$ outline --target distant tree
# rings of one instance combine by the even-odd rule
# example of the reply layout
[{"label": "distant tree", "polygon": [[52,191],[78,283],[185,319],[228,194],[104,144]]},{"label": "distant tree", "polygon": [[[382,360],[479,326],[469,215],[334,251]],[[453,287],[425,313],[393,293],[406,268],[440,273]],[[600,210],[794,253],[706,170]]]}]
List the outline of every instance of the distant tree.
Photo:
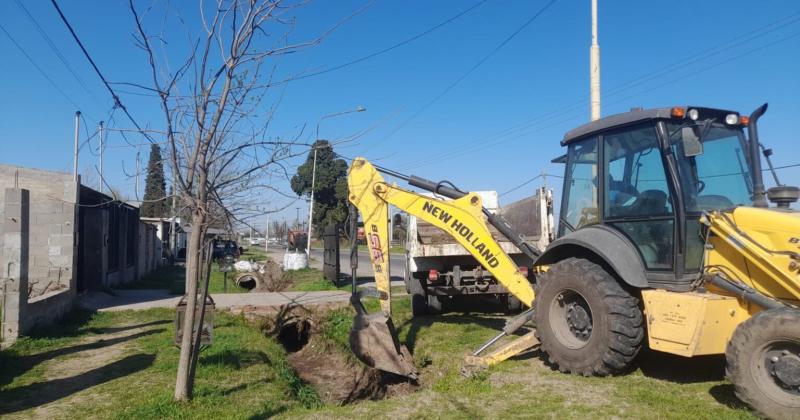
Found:
[{"label": "distant tree", "polygon": [[150,157],[149,157],[143,202],[140,207],[140,215],[144,217],[168,217],[168,204],[166,198],[166,185],[164,173],[164,167],[162,159],[160,147],[156,144],[151,144]]},{"label": "distant tree", "polygon": [[287,232],[288,228],[286,222],[273,221],[269,229],[269,236],[280,239],[286,239]]},{"label": "distant tree", "polygon": [[316,164],[316,172],[314,184],[314,204],[312,222],[317,236],[324,231],[324,226],[344,222],[348,213],[347,199],[348,195],[347,176],[347,163],[342,159],[336,158],[331,145],[327,140],[317,140],[309,154],[305,163],[298,167],[297,173],[291,178],[291,188],[299,196],[310,196],[311,192],[313,165],[315,148],[317,153]]}]

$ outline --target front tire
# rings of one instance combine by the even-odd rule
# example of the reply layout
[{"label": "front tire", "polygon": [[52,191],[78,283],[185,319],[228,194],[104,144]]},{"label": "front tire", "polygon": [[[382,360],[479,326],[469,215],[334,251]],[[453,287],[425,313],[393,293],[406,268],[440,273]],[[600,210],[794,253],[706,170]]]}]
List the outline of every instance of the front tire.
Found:
[{"label": "front tire", "polygon": [[638,299],[620,285],[616,279],[601,266],[585,259],[570,258],[551,265],[548,271],[539,277],[534,304],[537,333],[543,351],[548,355],[548,361],[557,367],[560,371],[587,376],[594,375],[604,376],[622,372],[627,368],[640,350],[644,334],[643,318]]},{"label": "front tire", "polygon": [[800,309],[780,308],[760,312],[738,326],[726,350],[726,373],[729,380],[733,383],[737,397],[764,416],[779,419],[800,417]]}]

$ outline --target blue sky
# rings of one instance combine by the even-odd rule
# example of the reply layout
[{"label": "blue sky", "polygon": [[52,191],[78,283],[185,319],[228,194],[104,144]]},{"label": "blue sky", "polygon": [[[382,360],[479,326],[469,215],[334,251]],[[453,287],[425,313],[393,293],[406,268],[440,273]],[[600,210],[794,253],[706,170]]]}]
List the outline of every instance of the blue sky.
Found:
[{"label": "blue sky", "polygon": [[[368,111],[323,120],[320,137],[338,139],[373,126],[371,132],[338,151],[347,156],[363,155],[387,167],[430,178],[451,180],[463,189],[505,191],[542,172],[561,174],[564,168],[549,161],[562,153],[559,142],[564,132],[588,120],[588,49],[590,41],[590,1],[560,0],[438,100],[424,108],[545,5],[545,1],[487,0],[464,16],[407,45],[346,68],[294,82],[267,97],[265,107],[283,96],[270,131],[273,136],[291,137],[304,123],[313,128],[321,116],[364,106]],[[764,1],[755,7],[753,1],[599,1],[603,116],[634,108],[694,104],[749,112],[765,101],[771,105],[760,126],[762,141],[775,150],[775,165],[798,164],[796,124],[800,108],[800,5],[795,1]],[[0,84],[4,99],[0,103],[0,162],[71,172],[74,107],[36,70],[4,33],[0,33],[5,66]],[[340,27],[318,47],[275,60],[279,74],[286,76],[303,71],[329,68],[386,47],[421,32],[479,2],[473,1],[378,1]],[[107,119],[112,101],[47,0],[22,1],[88,88],[84,89],[58,59],[15,0],[0,3],[0,23],[62,90],[80,107],[92,133],[98,120]],[[133,23],[125,1],[61,1],[60,5],[104,74],[112,81],[145,82],[148,76],[144,54],[132,44]],[[319,1],[298,10],[293,40],[309,39],[364,5],[365,1]],[[133,196],[134,180],[125,174],[134,170],[137,149],[125,146],[119,134],[109,135],[105,172],[111,184]],[[153,98],[127,93],[136,89],[119,86],[121,99],[139,123],[161,128],[161,117]],[[196,1],[170,1],[192,26],[196,25]],[[93,173],[97,158],[92,153],[93,141],[81,151],[81,173]],[[169,28],[171,60],[182,55],[179,28]],[[781,170],[784,183],[800,185],[800,168]],[[502,197],[506,202],[531,194],[538,181]],[[286,205],[290,200],[275,194],[263,194],[270,207]],[[305,204],[299,201],[277,217],[294,218],[296,205],[304,212]],[[115,126],[131,127],[117,111]],[[141,164],[146,165],[148,150],[141,148]],[[142,10],[150,2],[136,2]]]}]

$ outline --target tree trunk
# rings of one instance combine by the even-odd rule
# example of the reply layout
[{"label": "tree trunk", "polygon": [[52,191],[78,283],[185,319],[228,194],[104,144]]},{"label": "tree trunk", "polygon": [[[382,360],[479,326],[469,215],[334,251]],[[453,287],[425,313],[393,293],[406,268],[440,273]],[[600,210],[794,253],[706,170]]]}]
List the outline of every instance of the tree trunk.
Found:
[{"label": "tree trunk", "polygon": [[193,335],[197,303],[198,274],[200,273],[201,264],[202,242],[205,224],[205,215],[202,211],[194,210],[192,220],[192,231],[187,245],[186,260],[186,309],[184,319],[184,326],[181,339],[181,349],[179,358],[174,397],[175,401],[189,401],[192,397],[192,393],[190,377],[191,371],[190,366],[193,350]]}]

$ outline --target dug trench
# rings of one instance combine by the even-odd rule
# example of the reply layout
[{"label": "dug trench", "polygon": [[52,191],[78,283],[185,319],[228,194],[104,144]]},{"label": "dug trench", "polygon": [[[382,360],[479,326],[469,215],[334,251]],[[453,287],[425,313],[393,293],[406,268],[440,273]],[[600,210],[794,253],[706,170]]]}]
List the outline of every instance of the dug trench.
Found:
[{"label": "dug trench", "polygon": [[299,378],[314,388],[321,400],[328,404],[337,405],[344,405],[366,400],[380,400],[414,392],[419,388],[419,384],[410,382],[407,378],[373,369],[360,363],[337,344],[325,338],[320,331],[319,324],[311,317],[305,316],[299,317],[293,316],[277,324],[271,335],[281,343],[287,353],[287,360]]}]

